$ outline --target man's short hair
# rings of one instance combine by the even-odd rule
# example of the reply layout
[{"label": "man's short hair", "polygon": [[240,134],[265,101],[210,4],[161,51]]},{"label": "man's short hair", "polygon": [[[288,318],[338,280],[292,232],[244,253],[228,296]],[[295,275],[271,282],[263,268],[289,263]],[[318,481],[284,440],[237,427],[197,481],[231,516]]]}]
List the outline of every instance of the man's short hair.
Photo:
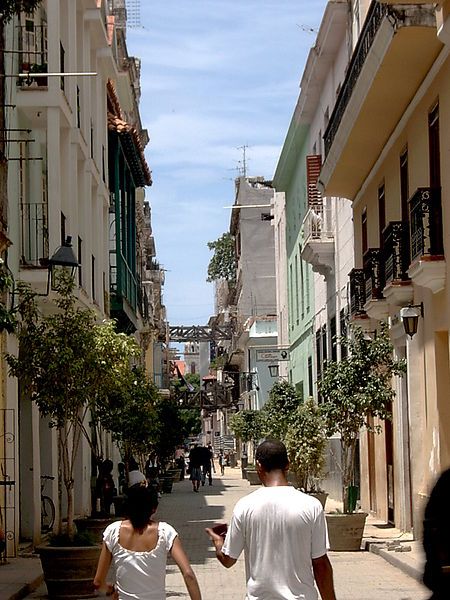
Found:
[{"label": "man's short hair", "polygon": [[273,439],[268,439],[261,443],[256,450],[256,459],[267,473],[273,470],[285,470],[289,464],[286,447],[281,441]]}]

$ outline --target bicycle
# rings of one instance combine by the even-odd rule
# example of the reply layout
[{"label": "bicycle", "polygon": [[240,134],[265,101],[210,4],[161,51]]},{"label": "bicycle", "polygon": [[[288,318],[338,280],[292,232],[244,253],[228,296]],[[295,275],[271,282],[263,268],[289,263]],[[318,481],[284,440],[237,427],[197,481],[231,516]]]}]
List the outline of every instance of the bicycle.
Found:
[{"label": "bicycle", "polygon": [[53,476],[42,475],[41,478],[41,532],[48,532],[52,530],[54,524],[55,518],[55,506],[53,500],[48,496],[44,494],[44,490],[47,480],[53,480],[56,478]]}]

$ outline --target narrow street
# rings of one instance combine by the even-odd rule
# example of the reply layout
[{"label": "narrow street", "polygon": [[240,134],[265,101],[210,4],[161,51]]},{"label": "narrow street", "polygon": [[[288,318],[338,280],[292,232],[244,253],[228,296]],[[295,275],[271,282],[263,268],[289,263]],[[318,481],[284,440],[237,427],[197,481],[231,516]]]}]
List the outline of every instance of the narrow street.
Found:
[{"label": "narrow street", "polygon": [[[173,493],[162,497],[156,518],[169,522],[176,528],[199,580],[204,600],[234,600],[243,599],[245,594],[244,562],[242,557],[232,569],[228,570],[222,567],[217,561],[204,529],[213,523],[229,521],[235,502],[242,496],[255,490],[246,480],[241,479],[240,470],[227,468],[224,478],[215,476],[213,486],[202,487],[199,494],[193,494],[189,480],[174,484]],[[424,587],[413,579],[387,563],[384,559],[369,552],[349,553],[336,553],[329,553],[334,568],[336,592],[338,600],[426,600],[430,594]],[[182,578],[176,566],[169,563],[167,571],[167,597],[188,598]],[[35,593],[28,597],[36,600],[46,598],[46,590],[44,584]]]}]

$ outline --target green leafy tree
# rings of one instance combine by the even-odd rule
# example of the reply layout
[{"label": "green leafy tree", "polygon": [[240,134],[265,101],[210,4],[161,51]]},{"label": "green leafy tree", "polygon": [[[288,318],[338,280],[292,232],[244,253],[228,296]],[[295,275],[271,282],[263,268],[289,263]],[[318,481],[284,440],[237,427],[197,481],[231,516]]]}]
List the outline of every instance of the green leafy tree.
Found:
[{"label": "green leafy tree", "polygon": [[289,419],[289,423],[285,435],[285,442],[288,453],[290,468],[295,474],[298,486],[307,492],[315,489],[317,480],[322,476],[325,464],[325,451],[327,442],[326,429],[326,424],[320,409],[315,403],[313,399],[308,399],[294,410]]},{"label": "green leafy tree", "polygon": [[264,436],[277,439],[284,441],[285,436],[292,416],[302,401],[302,397],[288,381],[280,380],[275,383],[270,391],[268,400],[264,405],[261,411],[261,416],[263,423],[263,432]]},{"label": "green leafy tree", "polygon": [[259,410],[241,410],[230,417],[229,425],[235,436],[245,443],[250,442],[252,443],[254,452],[255,452],[257,443],[263,436],[263,419]]},{"label": "green leafy tree", "polygon": [[341,339],[348,348],[348,356],[340,361],[328,363],[318,383],[319,390],[325,402],[322,406],[327,425],[328,435],[339,434],[341,443],[341,468],[343,480],[343,489],[344,511],[350,513],[353,507],[350,499],[355,481],[356,449],[361,428],[376,432],[380,432],[380,426],[372,426],[372,419],[386,420],[391,418],[390,406],[396,394],[392,386],[392,377],[402,375],[406,369],[405,361],[394,359],[392,346],[389,336],[387,324],[382,324],[381,330],[374,340],[366,340],[363,331],[359,328],[354,328],[352,337]]},{"label": "green leafy tree", "polygon": [[[38,313],[34,293],[23,288],[20,309],[22,320],[18,336],[19,340],[19,353],[17,357],[10,354],[6,356],[11,374],[19,378],[24,399],[29,398],[36,403],[42,416],[49,418],[50,426],[57,429],[58,447],[59,503],[62,507],[62,483],[65,488],[67,499],[67,534],[72,540],[74,535],[74,473],[75,461],[83,431],[79,421],[86,410],[92,391],[92,373],[98,362],[95,340],[95,315],[89,310],[76,308],[72,292],[74,284],[70,277],[60,276],[58,284],[58,296],[55,302],[57,309],[57,313],[44,316]],[[58,533],[62,534],[62,513],[59,509]]]},{"label": "green leafy tree", "polygon": [[129,365],[119,373],[116,387],[109,396],[108,401],[100,404],[98,417],[104,428],[112,434],[113,439],[117,444],[126,462],[133,456],[141,456],[147,453],[152,446],[158,441],[160,426],[157,407],[160,397],[158,389],[148,378],[142,368]]},{"label": "green leafy tree", "polygon": [[233,236],[229,233],[225,233],[215,241],[207,243],[209,249],[215,251],[208,265],[208,274],[207,281],[210,282],[222,279],[226,280],[231,288],[236,284],[236,256]]},{"label": "green leafy tree", "polygon": [[160,398],[155,406],[158,422],[157,438],[155,441],[155,448],[163,470],[165,470],[173,457],[176,447],[184,442],[185,434],[179,408],[173,398]]}]

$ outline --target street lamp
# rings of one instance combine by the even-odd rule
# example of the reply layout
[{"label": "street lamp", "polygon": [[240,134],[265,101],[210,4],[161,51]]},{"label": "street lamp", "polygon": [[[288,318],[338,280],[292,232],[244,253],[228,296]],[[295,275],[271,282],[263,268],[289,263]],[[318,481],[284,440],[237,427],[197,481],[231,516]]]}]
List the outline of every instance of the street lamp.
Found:
[{"label": "street lamp", "polygon": [[401,309],[400,312],[400,316],[402,320],[405,332],[411,338],[417,333],[419,316],[424,317],[423,303],[415,305],[410,305]]},{"label": "street lamp", "polygon": [[279,366],[278,364],[274,364],[272,365],[268,365],[269,373],[272,378],[280,377],[279,376]]},{"label": "street lamp", "polygon": [[76,269],[79,265],[77,258],[76,258],[72,248],[72,237],[68,235],[63,243],[48,260],[48,269],[47,290],[45,295],[49,294],[50,285],[52,290],[55,290],[58,282],[58,276],[62,271],[69,272],[72,279],[74,278]]}]

